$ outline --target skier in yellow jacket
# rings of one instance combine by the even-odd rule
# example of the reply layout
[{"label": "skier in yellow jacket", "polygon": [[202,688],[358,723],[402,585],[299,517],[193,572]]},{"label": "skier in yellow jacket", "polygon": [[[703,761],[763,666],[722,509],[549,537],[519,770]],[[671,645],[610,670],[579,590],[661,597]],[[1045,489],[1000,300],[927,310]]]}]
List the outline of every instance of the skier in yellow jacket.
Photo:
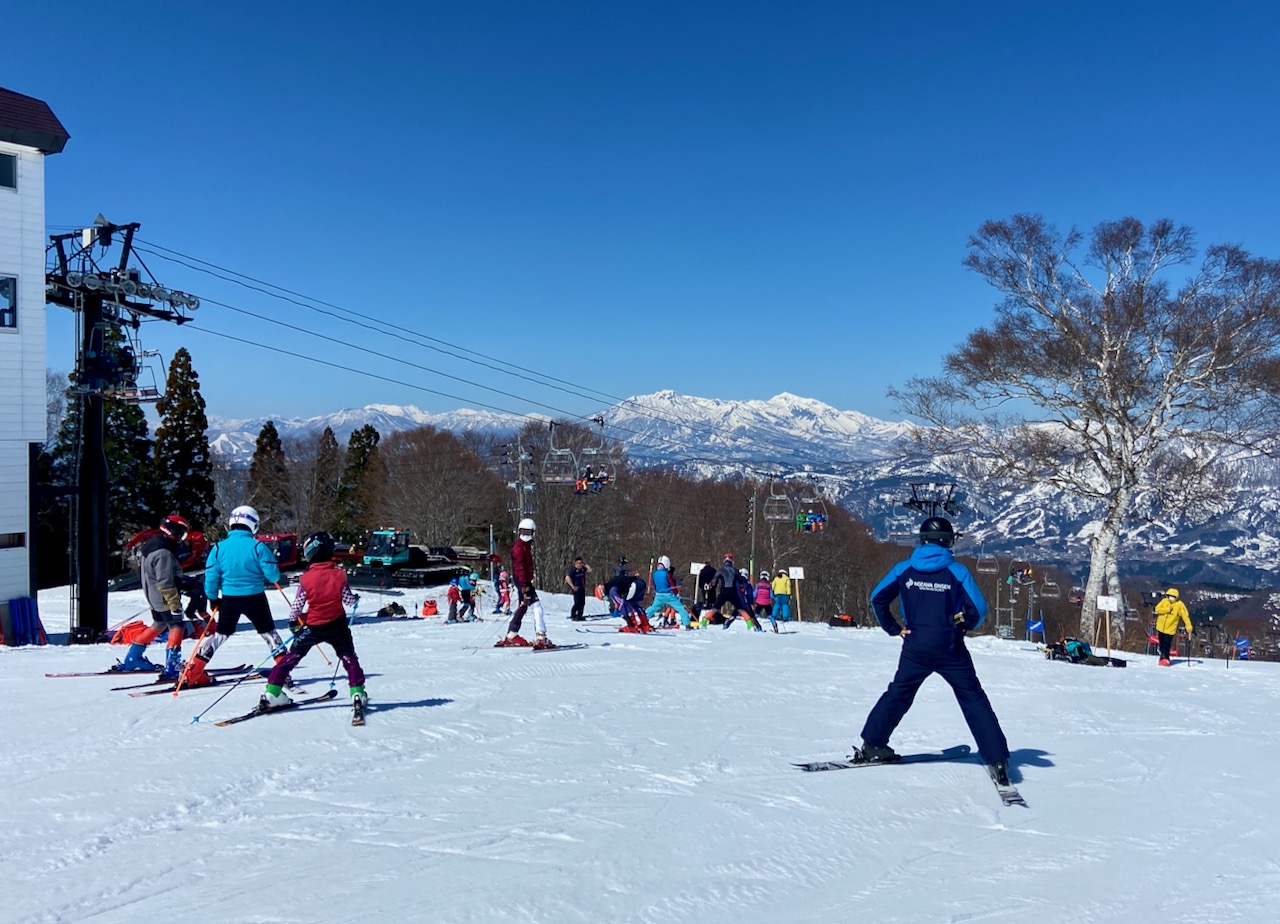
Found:
[{"label": "skier in yellow jacket", "polygon": [[1154,609],[1156,620],[1155,627],[1159,643],[1160,655],[1159,666],[1169,666],[1171,645],[1180,623],[1185,626],[1189,636],[1194,630],[1186,607],[1181,601],[1177,588],[1168,588]]}]

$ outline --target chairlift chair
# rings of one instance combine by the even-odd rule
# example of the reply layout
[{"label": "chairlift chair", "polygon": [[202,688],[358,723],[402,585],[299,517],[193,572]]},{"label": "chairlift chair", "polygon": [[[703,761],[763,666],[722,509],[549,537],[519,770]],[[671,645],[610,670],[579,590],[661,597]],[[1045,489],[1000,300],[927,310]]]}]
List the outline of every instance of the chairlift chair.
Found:
[{"label": "chairlift chair", "polygon": [[828,520],[828,513],[824,500],[815,487],[809,485],[799,498],[799,508],[794,516],[795,522],[796,533],[816,534],[825,532]]},{"label": "chairlift chair", "polygon": [[913,540],[917,535],[917,518],[909,511],[900,505],[895,504],[891,513],[887,519],[888,538],[899,540]]},{"label": "chairlift chair", "polygon": [[580,468],[577,458],[571,449],[556,447],[554,440],[554,429],[556,425],[554,421],[549,421],[549,447],[544,455],[541,467],[541,479],[544,484],[573,486],[578,480]]},{"label": "chairlift chair", "polygon": [[1051,599],[1059,599],[1061,596],[1061,591],[1057,582],[1044,578],[1041,583],[1039,594],[1042,598]]},{"label": "chairlift chair", "polygon": [[601,415],[591,419],[600,427],[600,441],[598,445],[585,447],[579,450],[577,459],[579,468],[575,483],[575,492],[581,494],[598,493],[606,486],[616,482],[617,464],[607,446],[604,436],[604,420]]},{"label": "chairlift chair", "polygon": [[997,559],[992,555],[987,555],[983,549],[979,554],[976,560],[976,571],[985,574],[991,574],[998,573],[999,567]]},{"label": "chairlift chair", "polygon": [[794,506],[789,496],[785,493],[775,493],[771,482],[769,496],[764,502],[762,515],[766,521],[781,522],[792,522],[796,516]]}]

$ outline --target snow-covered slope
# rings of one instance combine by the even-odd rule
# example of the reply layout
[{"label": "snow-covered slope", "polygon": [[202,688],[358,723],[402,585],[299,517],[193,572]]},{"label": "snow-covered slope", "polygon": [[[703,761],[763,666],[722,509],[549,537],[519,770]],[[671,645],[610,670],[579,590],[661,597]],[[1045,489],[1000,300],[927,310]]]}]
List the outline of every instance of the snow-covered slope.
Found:
[{"label": "snow-covered slope", "polygon": [[[5,796],[0,848],[8,923],[201,924],[208,922],[646,922],[711,924],[971,921],[1052,924],[1136,922],[1255,924],[1273,919],[1279,896],[1280,810],[1271,785],[1280,754],[1280,664],[1210,662],[1165,669],[1138,655],[1122,671],[1045,661],[1024,642],[971,641],[975,662],[1012,745],[1014,775],[1030,808],[1003,808],[980,765],[964,762],[804,775],[788,767],[791,760],[844,755],[893,670],[900,644],[881,633],[804,625],[791,635],[755,634],[738,627],[656,637],[576,633],[566,618],[569,598],[546,594],[554,640],[591,643],[585,650],[547,653],[486,648],[503,625],[445,626],[438,620],[360,625],[354,630],[373,703],[366,728],[350,728],[340,701],[218,729],[211,722],[252,707],[262,684],[141,698],[109,690],[116,678],[45,679],[44,672],[102,668],[122,649],[103,647],[0,649],[0,735]],[[972,742],[949,689],[936,678],[927,682],[893,742],[903,751]],[[263,643],[246,627],[220,650],[213,665],[263,659]],[[327,690],[335,671],[313,652],[296,673],[308,692]],[[66,590],[42,594],[42,613],[51,630],[66,629]],[[111,595],[113,622],[144,608],[139,594]]]}]

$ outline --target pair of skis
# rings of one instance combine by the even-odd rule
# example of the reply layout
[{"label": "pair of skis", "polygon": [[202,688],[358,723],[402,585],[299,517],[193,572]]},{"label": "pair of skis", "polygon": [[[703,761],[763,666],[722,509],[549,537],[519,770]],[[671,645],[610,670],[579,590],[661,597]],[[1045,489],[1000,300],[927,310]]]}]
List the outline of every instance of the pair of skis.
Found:
[{"label": "pair of skis", "polygon": [[[938,751],[924,752],[901,755],[896,761],[870,761],[854,758],[849,758],[840,760],[793,763],[792,765],[805,772],[813,772],[906,764],[949,761],[967,758],[972,750],[967,744]],[[988,764],[986,768],[1004,805],[1028,807],[1026,802],[1012,783],[998,778],[996,769]]]},{"label": "pair of skis", "polygon": [[[220,727],[237,724],[251,719],[282,712],[290,711],[299,707],[334,700],[338,694],[337,689],[330,689],[324,693],[314,697],[292,701],[285,705],[273,707],[264,707],[260,705],[243,714],[213,723]],[[357,698],[353,700],[351,726],[364,726],[367,708],[363,700]]]}]

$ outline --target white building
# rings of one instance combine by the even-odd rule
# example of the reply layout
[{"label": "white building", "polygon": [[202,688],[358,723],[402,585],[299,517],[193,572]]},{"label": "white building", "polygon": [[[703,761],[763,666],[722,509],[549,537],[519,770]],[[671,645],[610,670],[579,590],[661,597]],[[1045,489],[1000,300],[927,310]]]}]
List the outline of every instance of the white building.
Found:
[{"label": "white building", "polygon": [[32,543],[30,445],[45,442],[45,243],[44,157],[61,152],[70,136],[45,102],[0,88],[0,614],[7,629],[9,600],[36,594],[30,551]]}]

